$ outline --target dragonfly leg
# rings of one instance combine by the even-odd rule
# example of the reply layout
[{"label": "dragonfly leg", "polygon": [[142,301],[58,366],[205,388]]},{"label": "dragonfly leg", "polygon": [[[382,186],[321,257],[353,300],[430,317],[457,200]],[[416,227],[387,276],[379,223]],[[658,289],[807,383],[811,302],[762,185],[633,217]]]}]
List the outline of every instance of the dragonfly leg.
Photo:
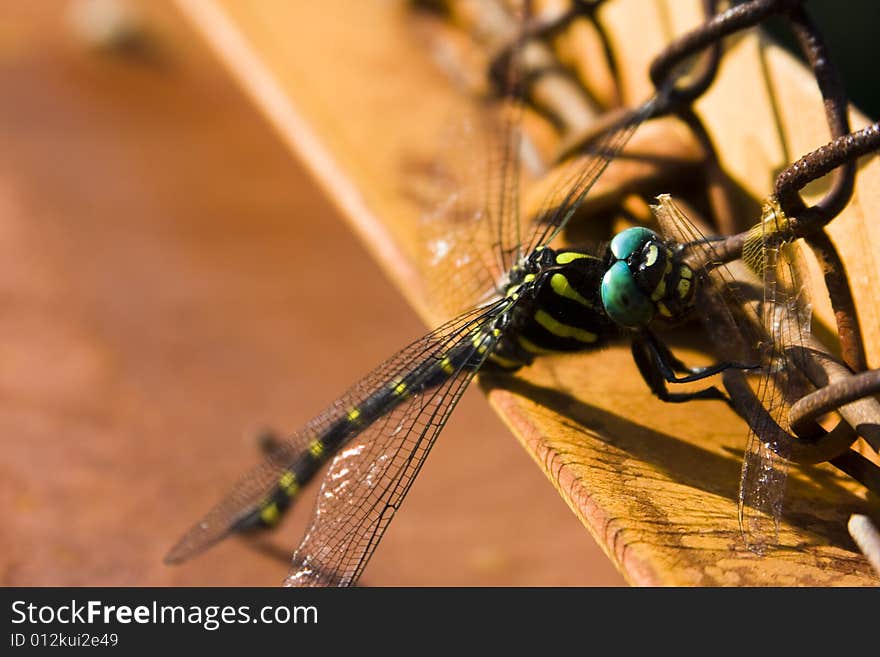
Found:
[{"label": "dragonfly leg", "polygon": [[[666,381],[672,383],[683,383],[701,380],[730,369],[750,370],[760,366],[752,365],[724,361],[712,365],[699,367],[690,367],[686,365],[672,353],[668,346],[660,340],[650,331],[644,331],[642,337],[646,344],[647,349],[651,351]],[[686,374],[682,377],[676,377],[675,372]]]},{"label": "dragonfly leg", "polygon": [[[672,354],[668,348],[653,337],[649,338],[640,336],[632,341],[632,354],[641,375],[655,396],[663,401],[675,403],[704,399],[720,400],[730,404],[729,397],[715,386],[692,392],[676,393],[668,391],[667,383],[680,383],[702,379],[727,368],[727,364],[705,368],[688,368]],[[689,376],[677,377],[675,371],[692,372]]]}]

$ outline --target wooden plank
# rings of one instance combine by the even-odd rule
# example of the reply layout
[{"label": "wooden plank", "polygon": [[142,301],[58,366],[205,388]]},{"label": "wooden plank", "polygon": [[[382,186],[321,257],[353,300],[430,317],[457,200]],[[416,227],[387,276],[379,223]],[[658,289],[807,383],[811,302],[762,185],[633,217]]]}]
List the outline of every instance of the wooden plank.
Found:
[{"label": "wooden plank", "polygon": [[[0,83],[6,92],[0,108],[0,389],[0,427],[3,437],[0,496],[0,583],[6,586],[278,585],[286,572],[291,548],[307,522],[312,501],[306,498],[285,525],[258,545],[232,539],[181,569],[161,562],[174,540],[249,464],[257,462],[256,433],[266,425],[282,430],[301,424],[364,371],[422,331],[422,324],[226,73],[196,33],[169,4],[144,0],[131,6],[147,39],[139,49],[98,51],[69,28],[67,3],[0,0]],[[475,390],[462,404],[407,502],[407,507],[364,576],[364,584],[389,585],[619,585],[621,578]],[[346,289],[355,280],[359,290],[342,304],[330,291]],[[532,531],[509,536],[524,515]],[[474,461],[463,469],[459,455],[466,450]],[[351,339],[351,316],[357,316],[358,339]]]},{"label": "wooden plank", "polygon": [[[878,579],[845,533],[848,514],[867,509],[864,489],[823,467],[792,475],[779,548],[760,558],[744,548],[736,521],[736,500],[745,427],[722,403],[674,406],[653,399],[637,375],[626,347],[613,347],[595,355],[546,358],[514,378],[483,380],[491,402],[629,582],[645,585],[875,585]],[[300,153],[394,280],[424,317],[430,316],[418,292],[416,225],[420,209],[400,190],[400,163],[432,149],[452,109],[461,102],[410,31],[404,2],[357,2],[289,3],[278,0],[251,3],[232,0],[177,0],[291,146]],[[792,156],[828,141],[816,113],[822,108],[806,75],[784,54],[750,36],[736,37],[715,86],[699,106],[735,179],[758,199],[769,193],[774,171]],[[696,4],[623,2],[610,3],[605,11],[621,61],[629,98],[645,97],[647,62],[675,33],[696,22]],[[861,170],[858,194],[844,217],[835,222],[835,238],[854,266],[868,342],[877,348],[877,316],[867,304],[879,272],[873,257],[879,236],[861,220],[877,207],[878,164],[872,159]],[[767,84],[786,102],[783,112],[768,106]],[[706,356],[690,345],[679,350],[686,361]],[[771,79],[765,82],[760,58],[765,58]],[[854,113],[856,126],[866,119]]]}]

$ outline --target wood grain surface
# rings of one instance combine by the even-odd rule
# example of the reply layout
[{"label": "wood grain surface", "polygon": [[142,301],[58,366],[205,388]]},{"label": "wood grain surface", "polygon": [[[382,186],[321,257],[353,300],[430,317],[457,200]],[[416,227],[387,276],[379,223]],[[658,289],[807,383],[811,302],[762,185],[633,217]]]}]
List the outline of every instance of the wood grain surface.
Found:
[{"label": "wood grain surface", "polygon": [[[109,52],[89,44],[70,27],[71,2],[2,0],[0,31],[0,142],[0,435],[4,451],[0,464],[0,581],[4,585],[280,585],[312,505],[307,498],[286,525],[259,545],[231,540],[183,567],[163,565],[165,551],[241,472],[259,459],[255,437],[265,427],[291,431],[362,374],[425,329],[368,255],[199,37],[168,2],[127,2],[138,18],[142,41]],[[504,585],[619,585],[624,581],[475,390],[464,399],[363,580],[363,584]]]}]

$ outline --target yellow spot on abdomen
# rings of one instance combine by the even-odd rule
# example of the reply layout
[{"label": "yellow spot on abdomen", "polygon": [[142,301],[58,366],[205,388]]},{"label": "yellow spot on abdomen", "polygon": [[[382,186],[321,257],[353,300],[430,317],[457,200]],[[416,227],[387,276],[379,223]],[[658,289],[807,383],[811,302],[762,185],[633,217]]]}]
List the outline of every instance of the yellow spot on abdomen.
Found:
[{"label": "yellow spot on abdomen", "polygon": [[280,511],[276,503],[272,502],[261,510],[260,515],[261,520],[266,524],[273,525],[277,522],[280,516]]},{"label": "yellow spot on abdomen", "polygon": [[296,477],[294,473],[288,470],[280,477],[278,485],[289,497],[295,496],[299,490],[299,486],[296,480]]},{"label": "yellow spot on abdomen", "polygon": [[320,458],[324,451],[324,447],[323,443],[319,440],[314,440],[309,446],[309,451],[311,455],[315,458]]},{"label": "yellow spot on abdomen", "polygon": [[[489,347],[488,343],[490,336],[486,333],[481,331],[472,338],[472,345],[477,348],[477,353],[481,355],[485,353]],[[494,329],[492,337],[496,338],[500,334],[500,330]]]}]

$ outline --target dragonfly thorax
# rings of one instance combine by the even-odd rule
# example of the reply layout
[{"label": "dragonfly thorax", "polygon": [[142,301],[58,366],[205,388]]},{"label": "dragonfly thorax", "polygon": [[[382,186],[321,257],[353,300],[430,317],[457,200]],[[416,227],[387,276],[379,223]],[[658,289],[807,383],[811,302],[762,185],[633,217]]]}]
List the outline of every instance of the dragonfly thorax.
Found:
[{"label": "dragonfly thorax", "polygon": [[605,259],[585,250],[567,249],[558,250],[543,247],[533,251],[522,263],[511,270],[507,286],[502,291],[511,302],[510,320],[502,338],[490,360],[506,369],[514,369],[531,363],[535,356],[594,349],[618,333],[617,328],[604,312],[600,295],[600,286],[605,267]]}]

